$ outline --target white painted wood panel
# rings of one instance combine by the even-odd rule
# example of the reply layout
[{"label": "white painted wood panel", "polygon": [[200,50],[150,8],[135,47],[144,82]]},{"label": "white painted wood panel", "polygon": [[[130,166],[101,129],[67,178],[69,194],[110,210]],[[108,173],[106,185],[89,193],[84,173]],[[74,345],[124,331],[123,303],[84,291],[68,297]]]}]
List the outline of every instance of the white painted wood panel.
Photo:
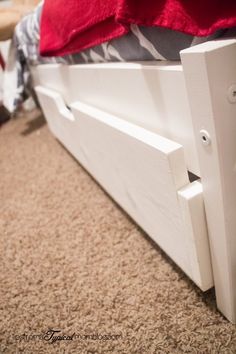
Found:
[{"label": "white painted wood panel", "polygon": [[75,103],[71,106],[73,114],[66,108],[60,95],[51,90],[40,87],[36,87],[37,94],[51,129],[55,135],[104,188],[153,239],[188,275],[203,290],[210,288],[213,284],[202,190],[200,182],[189,183],[183,149],[181,145],[150,131],[83,103]]},{"label": "white painted wood panel", "polygon": [[[218,307],[231,322],[236,323],[236,170],[235,166],[236,160],[236,39],[228,39],[208,42],[183,51],[181,55],[187,87],[199,157],[202,181],[211,249],[215,287]],[[209,136],[209,145],[203,144],[201,133],[204,129]]]},{"label": "white painted wood panel", "polygon": [[40,85],[55,90],[60,93],[68,104],[78,101],[86,103],[138,125],[177,142],[184,146],[185,157],[188,169],[194,174],[199,175],[199,167],[191,119],[182,67],[179,63],[161,62],[146,62],[144,63],[121,63],[89,64],[66,66],[64,65],[54,64],[39,66],[38,70],[40,81]]}]

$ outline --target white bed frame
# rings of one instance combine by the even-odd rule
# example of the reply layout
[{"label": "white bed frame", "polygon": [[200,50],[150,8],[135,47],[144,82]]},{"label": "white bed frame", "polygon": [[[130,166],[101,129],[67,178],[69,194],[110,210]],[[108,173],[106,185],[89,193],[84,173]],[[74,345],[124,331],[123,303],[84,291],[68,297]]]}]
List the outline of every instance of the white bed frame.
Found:
[{"label": "white bed frame", "polygon": [[[104,188],[183,270],[203,291],[215,285],[218,309],[232,322],[236,324],[236,39],[227,39],[209,42],[192,47],[181,52],[181,62],[175,63],[165,62],[101,64],[66,66],[55,64],[38,66],[35,75],[37,95],[52,132]],[[188,171],[192,173],[190,182]]]}]

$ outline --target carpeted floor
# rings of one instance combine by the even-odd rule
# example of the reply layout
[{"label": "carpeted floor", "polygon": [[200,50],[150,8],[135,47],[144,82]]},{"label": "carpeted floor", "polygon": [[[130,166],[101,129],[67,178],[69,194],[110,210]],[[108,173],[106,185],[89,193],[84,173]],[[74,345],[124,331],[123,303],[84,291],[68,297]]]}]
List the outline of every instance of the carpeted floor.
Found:
[{"label": "carpeted floor", "polygon": [[22,117],[5,124],[0,130],[0,305],[1,315],[0,319],[1,353],[23,353],[27,354],[50,353],[56,354],[65,353],[75,354],[110,353],[144,354],[159,353],[208,353],[236,353],[236,327],[227,322],[217,310],[213,290],[203,294],[117,206],[84,170],[51,135],[42,117]]}]

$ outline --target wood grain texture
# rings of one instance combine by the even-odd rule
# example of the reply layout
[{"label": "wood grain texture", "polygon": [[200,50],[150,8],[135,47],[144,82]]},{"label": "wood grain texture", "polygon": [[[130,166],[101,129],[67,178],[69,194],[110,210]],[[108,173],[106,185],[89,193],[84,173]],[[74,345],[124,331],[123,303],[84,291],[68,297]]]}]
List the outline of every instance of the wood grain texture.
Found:
[{"label": "wood grain texture", "polygon": [[208,243],[208,239],[201,185],[199,182],[189,183],[185,160],[183,147],[177,143],[152,132],[83,103],[76,103],[72,105],[73,119],[68,119],[62,107],[62,99],[59,94],[42,87],[36,88],[39,99],[52,131],[55,135],[104,188],[153,239],[188,275],[203,290],[210,288],[213,284]]}]

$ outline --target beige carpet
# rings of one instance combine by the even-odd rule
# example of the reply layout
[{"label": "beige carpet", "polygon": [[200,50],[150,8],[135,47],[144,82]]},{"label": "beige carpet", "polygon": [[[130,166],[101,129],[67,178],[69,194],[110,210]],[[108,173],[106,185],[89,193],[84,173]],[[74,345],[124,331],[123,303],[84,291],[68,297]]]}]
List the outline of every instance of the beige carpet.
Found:
[{"label": "beige carpet", "polygon": [[[0,307],[1,314],[0,323],[1,346],[0,353],[60,353],[103,353],[125,353],[129,354],[164,353],[236,353],[236,327],[227,322],[217,310],[213,290],[203,294],[117,206],[84,170],[52,136],[42,118],[22,117],[5,124],[0,130]],[[54,341],[59,335],[63,339]]]}]

